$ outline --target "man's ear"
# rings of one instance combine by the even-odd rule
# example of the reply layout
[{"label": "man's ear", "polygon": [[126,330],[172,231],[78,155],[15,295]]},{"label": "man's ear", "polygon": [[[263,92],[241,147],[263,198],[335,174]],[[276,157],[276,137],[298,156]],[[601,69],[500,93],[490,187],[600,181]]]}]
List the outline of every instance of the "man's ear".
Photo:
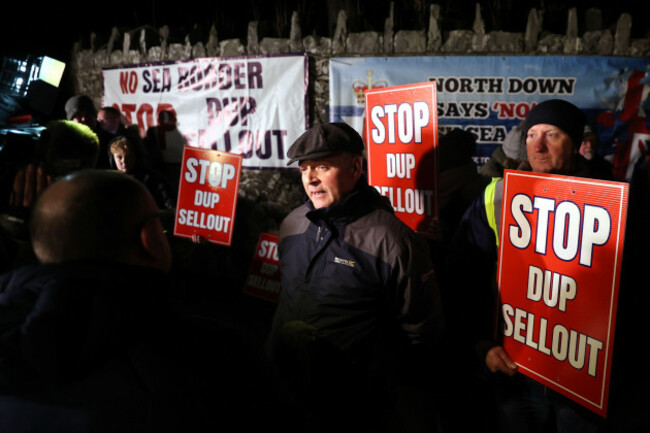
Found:
[{"label": "man's ear", "polygon": [[361,177],[363,169],[363,161],[362,157],[358,156],[360,157],[355,156],[352,160],[352,164],[351,168],[354,176],[355,181],[359,179]]},{"label": "man's ear", "polygon": [[162,229],[160,222],[157,218],[149,218],[145,223],[140,230],[140,241],[146,256],[146,260],[150,266],[166,271],[170,270],[171,265],[171,253],[169,244]]}]

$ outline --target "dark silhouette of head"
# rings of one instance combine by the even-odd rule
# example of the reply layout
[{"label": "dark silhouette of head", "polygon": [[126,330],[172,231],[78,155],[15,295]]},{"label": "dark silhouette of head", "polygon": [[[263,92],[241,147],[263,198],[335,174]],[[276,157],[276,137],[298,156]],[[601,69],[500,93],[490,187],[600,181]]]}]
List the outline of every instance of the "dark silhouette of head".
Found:
[{"label": "dark silhouette of head", "polygon": [[168,271],[171,261],[170,249],[158,216],[158,208],[153,198],[144,185],[132,177],[120,172],[107,170],[81,170],[60,179],[45,190],[34,206],[30,229],[32,242],[35,254],[41,263],[59,263],[90,260],[110,261],[154,268]]},{"label": "dark silhouette of head", "polygon": [[44,154],[45,166],[48,173],[54,176],[62,176],[81,169],[95,168],[99,154],[99,138],[87,125],[67,120],[54,120],[49,122],[41,134],[40,141],[41,150]]}]

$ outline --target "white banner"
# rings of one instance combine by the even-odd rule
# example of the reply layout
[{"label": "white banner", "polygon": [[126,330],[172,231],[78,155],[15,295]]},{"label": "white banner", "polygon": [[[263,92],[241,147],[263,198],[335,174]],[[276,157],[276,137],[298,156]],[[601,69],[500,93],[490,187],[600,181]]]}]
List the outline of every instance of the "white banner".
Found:
[{"label": "white banner", "polygon": [[307,55],[279,55],[198,59],[190,61],[162,63],[103,69],[104,87],[103,106],[114,106],[122,112],[128,124],[137,124],[143,137],[150,128],[158,125],[160,112],[171,112],[177,120],[177,130],[167,128],[163,131],[169,138],[163,153],[166,162],[180,163],[184,144],[194,147],[243,154],[243,168],[271,168],[286,167],[286,149],[308,128],[307,77]]}]

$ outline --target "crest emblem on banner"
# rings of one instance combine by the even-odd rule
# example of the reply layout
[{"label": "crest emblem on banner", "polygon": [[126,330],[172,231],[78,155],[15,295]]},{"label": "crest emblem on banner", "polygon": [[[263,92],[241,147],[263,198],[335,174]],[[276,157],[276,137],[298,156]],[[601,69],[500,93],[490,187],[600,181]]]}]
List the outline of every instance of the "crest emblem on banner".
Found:
[{"label": "crest emblem on banner", "polygon": [[352,83],[352,87],[356,98],[357,104],[361,105],[365,105],[365,92],[370,89],[384,88],[388,86],[387,80],[383,80],[373,81],[373,71],[368,69],[367,74],[367,82],[363,82],[362,80],[356,80]]}]

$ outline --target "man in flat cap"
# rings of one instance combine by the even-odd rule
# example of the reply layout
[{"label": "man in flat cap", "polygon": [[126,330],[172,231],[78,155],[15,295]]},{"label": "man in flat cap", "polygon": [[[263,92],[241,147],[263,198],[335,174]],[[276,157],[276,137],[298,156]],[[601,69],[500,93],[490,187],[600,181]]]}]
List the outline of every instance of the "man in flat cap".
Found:
[{"label": "man in flat cap", "polygon": [[[456,278],[455,295],[462,304],[461,310],[467,314],[466,322],[471,323],[466,340],[473,345],[472,352],[478,354],[478,362],[494,374],[484,383],[495,383],[498,432],[558,431],[597,431],[601,424],[599,417],[566,398],[517,372],[517,366],[500,344],[499,332],[494,326],[499,323],[500,306],[497,297],[496,269],[498,246],[496,234],[500,232],[500,217],[503,189],[503,178],[495,178],[470,206],[462,218],[450,252],[448,269]],[[526,146],[527,164],[532,172],[558,174],[603,179],[608,173],[595,173],[592,167],[578,152],[582,140],[586,117],[578,107],[564,100],[552,99],[541,102],[531,109],[523,123]],[[494,416],[487,413],[483,402],[475,408],[465,408],[464,411],[482,410],[486,416]],[[476,416],[483,428],[486,419]],[[526,163],[518,168],[527,169]]]},{"label": "man in flat cap", "polygon": [[281,225],[279,245],[282,281],[282,295],[274,317],[269,342],[271,356],[315,422],[327,426],[326,431],[388,431],[393,410],[399,370],[409,371],[405,359],[414,356],[415,347],[424,347],[439,330],[441,318],[436,282],[426,243],[396,217],[388,199],[369,186],[363,171],[364,144],[360,135],[344,122],[316,125],[304,133],[288,150],[289,164],[298,162],[307,200],[287,216]]}]

